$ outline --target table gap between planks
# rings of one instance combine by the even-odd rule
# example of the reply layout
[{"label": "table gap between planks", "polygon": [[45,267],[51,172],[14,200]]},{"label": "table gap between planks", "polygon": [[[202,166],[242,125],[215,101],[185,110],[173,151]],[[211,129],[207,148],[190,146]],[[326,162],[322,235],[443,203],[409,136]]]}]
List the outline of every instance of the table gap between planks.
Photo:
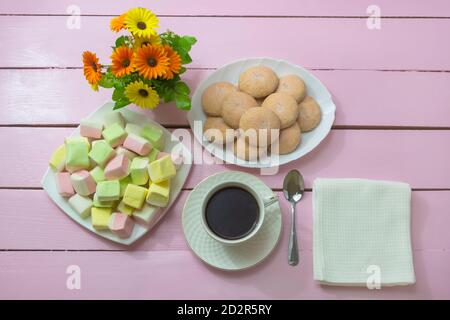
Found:
[{"label": "table gap between planks", "polygon": [[[382,13],[381,30],[369,30],[366,25],[371,1],[292,0],[215,2],[204,0],[183,1],[169,0],[155,2],[151,7],[161,18],[161,29],[170,28],[178,33],[194,35],[199,39],[192,52],[194,60],[184,78],[194,91],[201,80],[223,64],[243,57],[270,56],[287,60],[307,68],[329,88],[337,106],[336,122],[331,133],[321,145],[305,157],[281,168],[278,175],[261,177],[279,196],[284,174],[294,167],[304,172],[308,191],[316,177],[354,177],[405,181],[412,185],[412,240],[417,283],[413,286],[370,291],[363,288],[327,288],[312,281],[312,220],[311,191],[299,207],[298,231],[302,262],[295,269],[286,264],[289,219],[287,204],[281,200],[284,230],[279,246],[266,262],[253,269],[238,273],[224,273],[205,266],[189,251],[183,237],[180,220],[183,205],[190,190],[204,178],[220,170],[238,170],[258,174],[256,170],[242,169],[232,165],[194,165],[184,190],[168,215],[148,236],[130,248],[119,246],[94,236],[71,221],[47,198],[39,183],[50,154],[85,116],[110,98],[110,91],[91,92],[82,75],[80,57],[83,49],[98,52],[101,61],[108,61],[108,47],[116,35],[108,30],[109,19],[135,6],[149,6],[147,1],[126,1],[112,5],[106,0],[91,1],[78,0],[74,8],[72,0],[45,1],[17,0],[0,4],[0,41],[5,49],[0,62],[0,143],[5,151],[0,154],[1,165],[6,169],[0,180],[0,298],[261,298],[265,299],[292,298],[333,299],[354,298],[385,299],[450,298],[450,234],[446,231],[450,221],[450,147],[450,47],[446,38],[450,30],[450,2],[443,0],[421,1],[376,1]],[[172,130],[188,127],[184,112],[179,111],[172,105],[161,105],[157,112],[144,112]],[[66,268],[74,264],[80,266],[82,273],[82,290],[68,290]],[[67,19],[78,10],[81,14],[81,29],[66,29]],[[202,149],[192,141],[186,141],[200,157]]]}]

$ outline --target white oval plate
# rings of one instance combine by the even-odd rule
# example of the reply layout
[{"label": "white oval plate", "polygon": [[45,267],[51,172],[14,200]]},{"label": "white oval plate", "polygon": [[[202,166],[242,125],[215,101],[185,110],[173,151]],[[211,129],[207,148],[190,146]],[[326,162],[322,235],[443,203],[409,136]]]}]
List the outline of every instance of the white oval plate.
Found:
[{"label": "white oval plate", "polygon": [[202,206],[206,199],[208,191],[218,186],[231,182],[238,182],[244,184],[263,197],[272,196],[274,192],[259,179],[252,175],[236,171],[226,171],[211,176],[199,183],[189,195],[183,210],[182,221],[183,231],[187,242],[189,246],[196,255],[199,258],[207,264],[218,269],[228,271],[234,271],[243,270],[255,266],[264,260],[275,248],[279,240],[282,228],[282,221],[280,205],[278,201],[267,207],[265,212],[264,221],[259,231],[252,238],[241,244],[233,246],[228,246],[220,243],[212,238],[205,230],[202,223]]},{"label": "white oval plate", "polygon": [[[166,129],[148,117],[141,113],[135,112],[129,109],[121,109],[120,111],[128,123],[134,123],[142,126],[146,124],[153,124],[158,126],[163,129],[165,140],[165,146],[163,151],[170,152],[176,148],[182,148],[183,152],[183,156],[187,161],[177,170],[177,174],[171,181],[171,189],[169,203],[160,213],[156,222],[148,228],[136,223],[132,233],[130,237],[125,239],[120,238],[108,230],[98,231],[92,227],[91,217],[84,219],[77,214],[68,203],[68,199],[61,197],[57,191],[55,180],[55,174],[49,167],[43,178],[41,183],[44,189],[52,200],[71,218],[80,225],[92,232],[106,239],[125,245],[130,245],[139,239],[154,227],[159,220],[163,218],[180,193],[190,171],[192,161],[190,151],[175,137]],[[86,118],[88,119],[101,121],[106,113],[119,111],[112,111],[113,103],[107,103]],[[74,130],[71,136],[79,136],[79,127]]]},{"label": "white oval plate", "polygon": [[[224,161],[246,167],[261,168],[285,164],[303,156],[315,148],[327,135],[330,131],[335,118],[335,113],[336,107],[328,90],[318,79],[303,68],[283,60],[278,60],[270,58],[250,58],[233,62],[218,69],[205,79],[201,83],[196,89],[192,98],[192,107],[186,116],[197,140],[201,144],[211,153],[216,157]],[[203,111],[201,103],[201,97],[204,90],[210,85],[217,82],[224,81],[230,82],[237,85],[239,76],[245,69],[260,65],[264,65],[274,70],[279,77],[284,75],[295,74],[301,77],[307,85],[308,95],[313,97],[320,105],[322,112],[322,119],[319,125],[315,129],[310,132],[302,134],[302,139],[301,143],[296,150],[289,154],[280,155],[277,163],[265,161],[247,161],[237,158],[231,150],[223,150],[222,146],[210,143],[203,139],[202,130],[194,127],[194,121],[205,121],[207,117]]]}]

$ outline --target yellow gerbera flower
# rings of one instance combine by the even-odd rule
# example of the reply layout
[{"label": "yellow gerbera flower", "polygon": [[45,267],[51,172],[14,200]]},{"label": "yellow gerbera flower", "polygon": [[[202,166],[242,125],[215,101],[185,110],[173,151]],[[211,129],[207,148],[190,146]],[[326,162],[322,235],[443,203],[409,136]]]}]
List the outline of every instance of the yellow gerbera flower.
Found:
[{"label": "yellow gerbera flower", "polygon": [[147,38],[137,37],[134,38],[134,40],[133,49],[136,50],[146,45],[161,45],[162,42],[160,37],[158,36],[160,35],[153,35]]},{"label": "yellow gerbera flower", "polygon": [[166,53],[169,60],[168,70],[164,76],[165,79],[173,79],[174,75],[179,73],[181,68],[181,58],[178,54],[173,48],[168,45],[166,45],[163,47]]},{"label": "yellow gerbera flower", "polygon": [[113,74],[117,77],[121,77],[129,74],[134,71],[134,53],[132,49],[126,46],[120,46],[114,50],[111,56],[112,62],[111,70]]},{"label": "yellow gerbera flower", "polygon": [[91,86],[96,87],[98,84],[102,76],[101,71],[101,66],[98,61],[99,60],[96,55],[96,54],[88,51],[84,51],[86,52],[83,52],[83,68],[84,74],[87,80]]},{"label": "yellow gerbera flower", "polygon": [[110,22],[110,29],[115,32],[119,32],[121,30],[126,28],[124,22],[125,22],[126,14],[127,13],[125,13],[121,15],[112,19]]},{"label": "yellow gerbera flower", "polygon": [[139,73],[141,75],[147,79],[152,79],[163,76],[165,75],[168,69],[169,61],[165,51],[162,46],[147,45],[141,48],[139,48],[136,53],[134,61],[136,69]]},{"label": "yellow gerbera flower", "polygon": [[143,8],[134,8],[127,12],[125,19],[125,24],[128,30],[135,36],[139,37],[148,38],[153,35],[158,35],[155,29],[159,28],[158,19],[155,14],[151,11],[147,9]]},{"label": "yellow gerbera flower", "polygon": [[141,81],[137,81],[129,84],[125,89],[125,94],[128,99],[133,103],[144,109],[153,109],[157,107],[159,103],[159,96],[155,90],[151,87]]}]

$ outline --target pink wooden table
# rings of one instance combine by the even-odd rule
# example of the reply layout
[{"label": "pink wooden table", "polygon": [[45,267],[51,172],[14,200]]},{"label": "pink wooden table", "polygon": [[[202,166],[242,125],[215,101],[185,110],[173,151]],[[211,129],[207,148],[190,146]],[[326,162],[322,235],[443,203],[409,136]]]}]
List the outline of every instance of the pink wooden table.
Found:
[{"label": "pink wooden table", "polygon": [[[354,0],[340,1],[330,0],[226,1],[192,0],[137,1],[79,0],[17,0],[0,2],[0,41],[2,49],[0,64],[0,162],[3,171],[0,178],[0,298],[139,298],[190,298],[333,299],[450,298],[450,42],[450,3],[446,0]],[[199,39],[192,52],[194,61],[185,76],[192,88],[216,68],[234,59],[256,56],[268,56],[285,59],[305,67],[322,80],[332,93],[337,106],[335,126],[325,141],[309,155],[282,168],[278,175],[262,178],[275,191],[280,191],[283,176],[289,169],[298,168],[304,173],[308,189],[316,177],[355,177],[406,181],[413,187],[412,223],[414,260],[417,282],[414,286],[369,290],[362,288],[321,287],[312,280],[312,223],[311,192],[307,193],[299,208],[298,232],[302,261],[297,268],[288,267],[286,257],[289,219],[287,204],[283,202],[284,231],[279,246],[267,261],[254,269],[238,273],[225,273],[208,268],[188,250],[181,229],[181,211],[189,191],[202,179],[219,170],[237,170],[233,165],[194,166],[184,190],[169,214],[151,234],[131,248],[126,248],[101,239],[84,230],[68,218],[49,200],[39,183],[51,151],[77,126],[79,120],[107,100],[110,92],[93,93],[82,76],[80,56],[85,48],[97,52],[104,61],[109,55],[108,47],[115,35],[108,30],[109,19],[135,6],[149,6],[160,16],[162,30],[168,27],[179,33],[194,35]],[[152,117],[169,128],[187,127],[186,115],[169,105],[160,107]],[[66,270],[71,264],[81,267],[81,290],[68,290]],[[375,3],[381,11],[380,29],[369,29],[367,8]],[[65,26],[73,3],[81,10],[81,29],[70,29]]]}]

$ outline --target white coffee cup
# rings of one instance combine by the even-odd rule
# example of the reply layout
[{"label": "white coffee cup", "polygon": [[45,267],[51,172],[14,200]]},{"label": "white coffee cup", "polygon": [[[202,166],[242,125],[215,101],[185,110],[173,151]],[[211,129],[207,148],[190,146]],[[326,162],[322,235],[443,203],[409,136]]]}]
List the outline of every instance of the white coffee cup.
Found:
[{"label": "white coffee cup", "polygon": [[[243,243],[248,240],[252,238],[258,232],[262,225],[264,221],[265,214],[266,208],[278,201],[277,195],[273,194],[272,195],[263,197],[252,189],[251,187],[243,183],[237,182],[226,182],[219,185],[209,191],[204,199],[202,206],[202,223],[205,230],[211,238],[225,245],[235,245]],[[236,187],[241,188],[250,193],[254,197],[258,204],[259,210],[258,220],[257,221],[251,232],[240,238],[236,239],[226,239],[216,234],[209,226],[207,222],[206,215],[206,207],[211,197],[217,192],[221,190],[230,187]]]}]

